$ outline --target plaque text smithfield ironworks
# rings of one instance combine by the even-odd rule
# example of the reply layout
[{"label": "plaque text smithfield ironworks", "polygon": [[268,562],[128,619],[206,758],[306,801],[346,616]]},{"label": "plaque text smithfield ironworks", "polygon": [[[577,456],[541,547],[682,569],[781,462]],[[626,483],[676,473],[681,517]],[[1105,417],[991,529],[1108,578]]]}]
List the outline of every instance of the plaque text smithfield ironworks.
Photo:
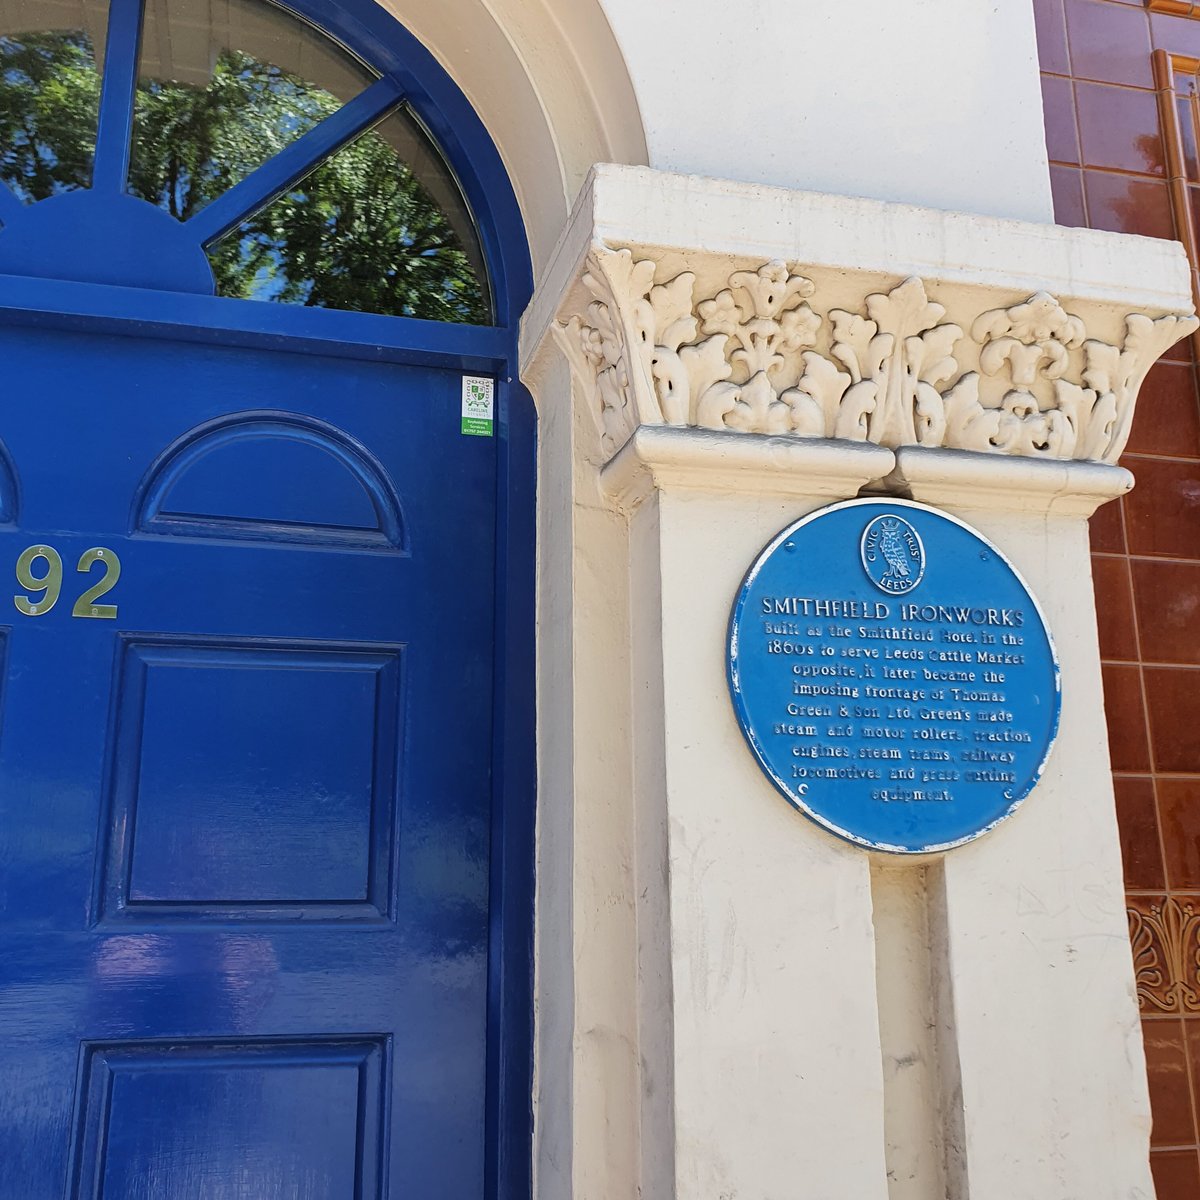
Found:
[{"label": "plaque text smithfield ironworks", "polygon": [[1057,730],[1061,696],[1057,658],[1042,613],[1024,582],[1000,552],[965,524],[934,509],[904,500],[853,500],[823,509],[784,529],[757,558],[738,593],[730,623],[728,670],[733,703],[742,729],[762,768],[793,805],[832,832],[866,847],[902,853],[944,850],[980,836],[1012,812],[1039,779]]}]

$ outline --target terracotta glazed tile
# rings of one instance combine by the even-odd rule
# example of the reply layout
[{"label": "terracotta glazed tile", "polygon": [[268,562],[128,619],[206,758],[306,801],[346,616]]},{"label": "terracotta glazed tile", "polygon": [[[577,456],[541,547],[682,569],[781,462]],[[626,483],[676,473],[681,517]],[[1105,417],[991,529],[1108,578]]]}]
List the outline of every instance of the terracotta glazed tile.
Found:
[{"label": "terracotta glazed tile", "polygon": [[1094,83],[1075,83],[1075,92],[1084,165],[1159,175],[1165,174],[1156,95],[1152,92]]},{"label": "terracotta glazed tile", "polygon": [[[1193,1091],[1193,1097],[1200,1097],[1200,1017],[1184,1017],[1184,1026]],[[1200,1106],[1195,1113],[1197,1128],[1197,1136],[1200,1140]],[[1194,1107],[1198,1103],[1194,1099]]]},{"label": "terracotta glazed tile", "polygon": [[1107,664],[1102,665],[1105,708],[1113,770],[1128,773],[1146,773],[1151,769],[1139,667]]},{"label": "terracotta glazed tile", "polygon": [[1141,639],[1141,653],[1144,660],[1151,663],[1200,665],[1200,563],[1139,559],[1132,564],[1135,605]]},{"label": "terracotta glazed tile", "polygon": [[1139,177],[1088,170],[1084,172],[1085,193],[1091,228],[1169,239],[1175,238],[1175,226],[1168,187],[1164,182]]},{"label": "terracotta glazed tile", "polygon": [[1083,172],[1073,167],[1050,166],[1050,178],[1054,209],[1054,218],[1056,223],[1063,226],[1087,227],[1087,220],[1084,202],[1083,183]]},{"label": "terracotta glazed tile", "polygon": [[1090,519],[1089,524],[1091,547],[1094,552],[1123,553],[1127,550],[1123,522],[1123,500],[1116,500],[1102,505]]},{"label": "terracotta glazed tile", "polygon": [[[1189,214],[1193,230],[1200,233],[1200,187],[1194,186],[1188,186],[1187,193],[1189,204]],[[1193,339],[1185,339],[1190,343]],[[1193,264],[1194,271],[1197,264]]]},{"label": "terracotta glazed tile", "polygon": [[1190,366],[1174,363],[1158,362],[1150,371],[1139,395],[1128,450],[1137,453],[1200,457],[1200,408],[1198,404],[1194,371]]},{"label": "terracotta glazed tile", "polygon": [[1152,42],[1155,48],[1162,49],[1175,54],[1200,57],[1200,22],[1188,17],[1155,13],[1150,15],[1150,28]]},{"label": "terracotta glazed tile", "polygon": [[1130,553],[1137,555],[1158,555],[1192,560],[1200,559],[1200,463],[1131,457],[1127,460],[1137,479],[1137,485],[1129,495],[1123,498],[1126,532]]},{"label": "terracotta glazed tile", "polygon": [[1042,75],[1041,82],[1048,157],[1053,162],[1076,164],[1080,162],[1079,145],[1075,114],[1072,84],[1070,80],[1059,76]]},{"label": "terracotta glazed tile", "polygon": [[1127,895],[1130,940],[1138,1003],[1143,1016],[1197,1015],[1200,1011],[1200,975],[1197,968],[1197,953],[1200,948],[1200,896]]},{"label": "terracotta glazed tile", "polygon": [[1105,0],[1065,0],[1069,49],[1073,75],[1078,78],[1150,88],[1154,85],[1148,15],[1145,11],[1113,5]]},{"label": "terracotta glazed tile", "polygon": [[1194,183],[1200,180],[1200,156],[1198,156],[1196,134],[1196,122],[1191,100],[1181,95],[1177,95],[1175,102],[1177,118],[1176,125],[1180,138],[1183,173],[1188,180]]},{"label": "terracotta glazed tile", "polygon": [[1151,1146],[1177,1146],[1192,1143],[1195,1136],[1188,1068],[1188,1058],[1182,1019],[1142,1021],[1153,1122]]},{"label": "terracotta glazed tile", "polygon": [[1200,774],[1200,683],[1200,667],[1145,667],[1143,673],[1153,762],[1157,771],[1188,774]]},{"label": "terracotta glazed tile", "polygon": [[1132,890],[1158,890],[1167,886],[1161,848],[1153,781],[1150,777],[1115,776],[1114,785],[1126,888]]},{"label": "terracotta glazed tile", "polygon": [[1162,830],[1168,888],[1200,890],[1200,776],[1192,778],[1159,778],[1156,782],[1159,815]]},{"label": "terracotta glazed tile", "polygon": [[1128,559],[1095,556],[1092,560],[1092,567],[1101,653],[1102,659],[1137,661],[1138,655],[1134,621],[1133,599]]},{"label": "terracotta glazed tile", "polygon": [[1194,1149],[1189,1150],[1151,1153],[1150,1164],[1158,1200],[1196,1200],[1200,1195],[1200,1157]]},{"label": "terracotta glazed tile", "polygon": [[1066,27],[1062,0],[1034,0],[1034,8],[1039,60],[1042,70],[1065,74],[1069,73],[1070,65],[1067,47]]},{"label": "terracotta glazed tile", "polygon": [[1159,362],[1179,363],[1190,366],[1195,364],[1195,339],[1189,337],[1181,340],[1164,352]]}]

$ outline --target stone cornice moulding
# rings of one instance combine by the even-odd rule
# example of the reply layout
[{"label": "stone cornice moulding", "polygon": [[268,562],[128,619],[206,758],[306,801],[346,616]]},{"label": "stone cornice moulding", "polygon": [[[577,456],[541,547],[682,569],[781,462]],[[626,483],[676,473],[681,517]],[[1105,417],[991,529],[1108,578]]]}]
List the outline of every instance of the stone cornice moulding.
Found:
[{"label": "stone cornice moulding", "polygon": [[989,454],[1114,463],[1128,440],[1138,390],[1157,357],[1195,329],[1186,259],[1176,243],[673,175],[637,168],[597,167],[522,326],[522,346],[528,375],[551,338],[561,347],[597,423],[596,460],[609,461],[640,427],[666,426],[807,440],[837,439],[890,447],[948,448]]}]

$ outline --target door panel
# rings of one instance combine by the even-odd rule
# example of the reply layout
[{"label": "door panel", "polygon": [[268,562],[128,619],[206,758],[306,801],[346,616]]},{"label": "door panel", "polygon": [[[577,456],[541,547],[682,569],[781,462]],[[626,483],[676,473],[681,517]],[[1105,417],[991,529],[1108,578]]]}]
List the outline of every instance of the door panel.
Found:
[{"label": "door panel", "polygon": [[[495,442],[461,435],[458,373],[262,350],[0,328],[8,398],[0,430],[12,477],[0,516],[0,575],[40,610],[27,617],[0,591],[4,691],[0,698],[0,1196],[120,1200],[260,1197],[482,1196],[494,561]],[[19,585],[13,564],[33,544],[54,548],[63,563],[60,599]],[[116,604],[116,619],[71,614],[78,597],[101,578],[115,553],[120,579],[96,604]],[[83,572],[75,567],[96,546],[112,553]]]},{"label": "door panel", "polygon": [[[389,915],[400,707],[401,648],[339,648],[333,645],[226,641],[210,643],[159,638],[122,641],[116,679],[106,856],[98,910],[103,920],[381,919]],[[190,717],[205,712],[202,725]]]},{"label": "door panel", "polygon": [[[310,1041],[199,1043],[182,1046],[96,1046],[87,1048],[81,1152],[77,1169],[77,1195],[140,1198],[164,1196],[324,1197],[352,1184],[348,1195],[377,1195],[383,1115],[386,1109],[383,1085],[384,1046],[379,1041]],[[226,1164],[233,1159],[242,1165],[232,1191]],[[215,1143],[224,1146],[220,1159],[196,1151]],[[240,1109],[249,1109],[253,1099],[253,1114],[249,1120],[229,1120]]]}]

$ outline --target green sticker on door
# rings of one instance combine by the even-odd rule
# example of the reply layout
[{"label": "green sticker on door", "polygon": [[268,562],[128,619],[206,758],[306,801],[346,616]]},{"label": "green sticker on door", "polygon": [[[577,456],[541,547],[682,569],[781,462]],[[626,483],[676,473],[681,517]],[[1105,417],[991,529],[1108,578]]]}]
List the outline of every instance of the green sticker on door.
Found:
[{"label": "green sticker on door", "polygon": [[463,376],[462,385],[461,432],[466,435],[481,436],[494,436],[494,380],[489,377]]}]

